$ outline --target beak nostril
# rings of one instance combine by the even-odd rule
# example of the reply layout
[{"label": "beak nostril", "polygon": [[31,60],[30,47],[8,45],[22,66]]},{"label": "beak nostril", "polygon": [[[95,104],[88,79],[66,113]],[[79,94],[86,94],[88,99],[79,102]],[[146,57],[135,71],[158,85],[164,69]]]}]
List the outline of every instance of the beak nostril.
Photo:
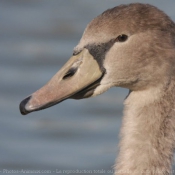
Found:
[{"label": "beak nostril", "polygon": [[78,68],[79,67],[74,68],[76,67],[73,67],[69,69],[67,73],[66,73],[62,79],[64,80],[68,78],[73,76],[76,72]]}]

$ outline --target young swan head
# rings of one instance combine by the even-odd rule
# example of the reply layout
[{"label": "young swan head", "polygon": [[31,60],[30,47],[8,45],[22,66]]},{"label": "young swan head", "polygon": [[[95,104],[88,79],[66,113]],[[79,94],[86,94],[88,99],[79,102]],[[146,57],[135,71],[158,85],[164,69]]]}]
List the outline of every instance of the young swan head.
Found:
[{"label": "young swan head", "polygon": [[85,30],[83,35],[79,43],[75,48],[72,57],[52,79],[43,87],[21,102],[20,107],[21,114],[26,114],[30,112],[43,109],[51,106],[69,98],[80,99],[98,95],[104,92],[111,87],[115,86],[124,87],[134,91],[141,90],[167,83],[172,78],[175,66],[175,24],[170,18],[157,8],[147,4],[138,4],[121,5],[108,10],[92,20]]}]

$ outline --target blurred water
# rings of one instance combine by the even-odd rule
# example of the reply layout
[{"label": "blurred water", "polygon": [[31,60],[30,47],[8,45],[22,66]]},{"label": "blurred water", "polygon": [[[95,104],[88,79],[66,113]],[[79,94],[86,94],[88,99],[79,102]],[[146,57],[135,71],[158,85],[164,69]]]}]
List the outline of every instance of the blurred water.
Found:
[{"label": "blurred water", "polygon": [[[89,21],[106,9],[124,3],[130,3],[135,1],[127,0],[122,1],[106,0],[76,0],[72,1],[58,0],[0,0],[0,52],[1,56],[0,73],[0,109],[1,113],[0,120],[0,173],[5,173],[5,169],[16,171],[19,170],[50,170],[52,174],[63,174],[63,170],[105,170],[105,174],[112,174],[106,171],[111,171],[117,154],[118,136],[121,123],[122,110],[123,106],[122,104],[124,99],[127,94],[127,90],[114,88],[108,92],[98,97],[79,101],[69,100],[49,109],[42,111],[33,113],[25,117],[20,115],[18,108],[19,102],[25,97],[44,85],[59,69],[67,60],[71,55],[73,50],[80,38],[84,29]],[[175,0],[164,1],[138,0],[137,2],[149,3],[155,5],[166,12],[171,18],[175,19]],[[24,174],[18,172],[12,174]],[[91,174],[99,174],[96,171]]]}]

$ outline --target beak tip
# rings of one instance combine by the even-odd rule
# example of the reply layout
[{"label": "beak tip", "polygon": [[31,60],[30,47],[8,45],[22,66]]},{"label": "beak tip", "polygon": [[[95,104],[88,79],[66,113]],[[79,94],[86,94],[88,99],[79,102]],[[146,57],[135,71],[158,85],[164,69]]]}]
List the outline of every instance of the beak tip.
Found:
[{"label": "beak tip", "polygon": [[31,112],[26,109],[26,105],[29,101],[31,98],[31,96],[28,97],[21,102],[19,106],[20,111],[22,115],[26,115],[27,114]]}]

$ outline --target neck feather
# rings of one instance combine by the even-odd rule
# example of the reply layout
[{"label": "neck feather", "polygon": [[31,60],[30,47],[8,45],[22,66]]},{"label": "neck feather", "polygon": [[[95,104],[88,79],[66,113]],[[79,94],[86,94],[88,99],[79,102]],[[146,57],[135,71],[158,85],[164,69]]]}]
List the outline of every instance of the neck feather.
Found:
[{"label": "neck feather", "polygon": [[132,91],[129,95],[125,101],[125,106],[123,122],[121,133],[120,153],[117,162],[115,174],[120,175],[130,174],[135,175],[140,175],[145,174],[153,175],[157,174],[162,175],[166,175],[171,174],[171,166],[172,162],[174,145],[175,141],[175,83],[171,83],[165,88],[154,88],[142,91]]}]

